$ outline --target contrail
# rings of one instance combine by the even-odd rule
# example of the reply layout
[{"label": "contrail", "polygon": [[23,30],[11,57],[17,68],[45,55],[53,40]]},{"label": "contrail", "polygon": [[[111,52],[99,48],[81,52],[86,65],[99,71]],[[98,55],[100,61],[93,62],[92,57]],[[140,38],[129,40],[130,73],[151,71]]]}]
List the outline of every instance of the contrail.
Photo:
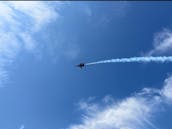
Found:
[{"label": "contrail", "polygon": [[87,63],[84,65],[93,65],[97,64],[110,63],[128,63],[132,62],[143,63],[153,62],[157,63],[172,62],[172,56],[161,56],[153,57],[155,56],[150,56],[148,57],[136,57],[124,58],[120,58],[105,60],[94,62]]}]

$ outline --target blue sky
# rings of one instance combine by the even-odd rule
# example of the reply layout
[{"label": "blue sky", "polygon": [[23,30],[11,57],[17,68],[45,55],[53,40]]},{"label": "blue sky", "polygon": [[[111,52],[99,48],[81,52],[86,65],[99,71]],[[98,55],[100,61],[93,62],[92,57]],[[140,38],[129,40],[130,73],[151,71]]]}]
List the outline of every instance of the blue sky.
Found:
[{"label": "blue sky", "polygon": [[171,129],[172,99],[172,76],[171,63],[146,63],[102,64],[89,66],[81,70],[74,66],[81,62],[92,62],[107,59],[140,56],[170,56],[172,52],[172,3],[168,2],[97,2],[61,2],[26,1],[28,2],[17,1],[9,2],[1,1],[0,6],[0,81],[0,128],[5,129],[106,129]]}]

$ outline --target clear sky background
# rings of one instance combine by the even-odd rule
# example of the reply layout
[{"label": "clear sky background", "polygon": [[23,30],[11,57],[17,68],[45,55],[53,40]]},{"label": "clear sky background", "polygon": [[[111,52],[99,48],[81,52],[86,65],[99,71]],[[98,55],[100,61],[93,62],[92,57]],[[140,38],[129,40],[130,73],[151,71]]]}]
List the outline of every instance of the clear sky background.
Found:
[{"label": "clear sky background", "polygon": [[0,4],[0,101],[0,129],[171,129],[172,125],[171,121],[172,117],[172,71],[171,67],[172,63],[146,63],[102,64],[85,67],[82,71],[74,66],[81,62],[89,62],[107,59],[140,56],[170,56],[172,53],[172,2],[114,2],[78,2],[47,2],[38,1],[32,2],[24,2],[20,1],[8,2],[2,1]]}]

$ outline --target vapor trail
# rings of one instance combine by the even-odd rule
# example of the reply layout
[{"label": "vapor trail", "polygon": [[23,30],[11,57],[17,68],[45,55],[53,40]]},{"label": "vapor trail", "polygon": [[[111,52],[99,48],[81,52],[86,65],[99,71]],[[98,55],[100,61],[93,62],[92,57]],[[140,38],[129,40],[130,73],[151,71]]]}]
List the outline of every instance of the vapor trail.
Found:
[{"label": "vapor trail", "polygon": [[84,65],[92,65],[106,63],[128,63],[132,62],[143,63],[141,62],[146,63],[150,62],[161,63],[168,62],[172,62],[172,56],[160,56],[156,57],[150,56],[148,57],[137,57],[123,58],[109,59],[111,60],[105,60],[94,62],[87,63]]}]

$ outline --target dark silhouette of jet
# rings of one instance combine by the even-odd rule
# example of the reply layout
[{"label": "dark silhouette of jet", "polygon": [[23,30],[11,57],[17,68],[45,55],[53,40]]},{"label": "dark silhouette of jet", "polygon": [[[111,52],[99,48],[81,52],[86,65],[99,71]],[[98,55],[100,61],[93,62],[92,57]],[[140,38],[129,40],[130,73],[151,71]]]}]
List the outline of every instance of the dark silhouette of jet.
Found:
[{"label": "dark silhouette of jet", "polygon": [[82,68],[81,69],[86,65],[83,63],[81,63],[75,66]]}]

